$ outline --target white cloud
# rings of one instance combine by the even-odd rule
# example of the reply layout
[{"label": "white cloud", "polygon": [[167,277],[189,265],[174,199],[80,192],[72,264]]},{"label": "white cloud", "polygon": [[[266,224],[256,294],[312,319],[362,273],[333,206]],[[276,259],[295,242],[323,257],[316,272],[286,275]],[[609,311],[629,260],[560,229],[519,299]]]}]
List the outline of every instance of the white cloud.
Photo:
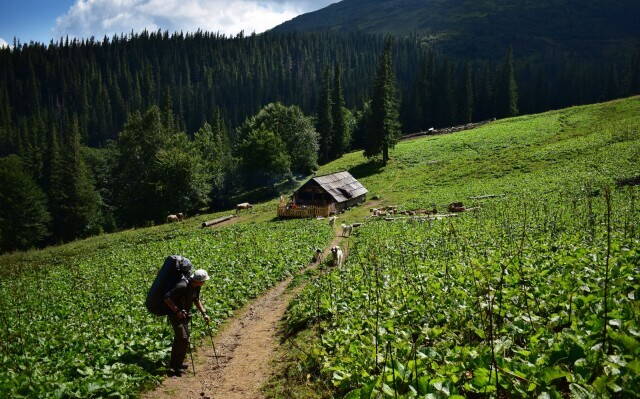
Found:
[{"label": "white cloud", "polygon": [[323,7],[336,0],[268,0],[264,1],[256,0],[78,0],[66,13],[58,18],[52,32],[54,37],[69,36],[74,37],[103,36],[144,30],[193,31],[199,29],[233,35],[243,30],[248,34],[252,32],[260,33],[302,13]]},{"label": "white cloud", "polygon": [[7,41],[6,41],[2,38],[0,38],[0,49],[7,47],[9,47],[9,45]]}]

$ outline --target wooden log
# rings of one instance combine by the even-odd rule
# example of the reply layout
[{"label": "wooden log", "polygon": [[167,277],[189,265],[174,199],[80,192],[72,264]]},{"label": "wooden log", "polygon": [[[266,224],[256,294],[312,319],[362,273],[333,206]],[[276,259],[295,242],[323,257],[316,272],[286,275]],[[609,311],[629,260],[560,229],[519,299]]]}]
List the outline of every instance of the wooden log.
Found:
[{"label": "wooden log", "polygon": [[472,197],[468,197],[469,199],[476,200],[486,199],[493,198],[505,197],[505,194],[491,194],[487,195],[477,196]]},{"label": "wooden log", "polygon": [[227,216],[222,217],[212,220],[203,222],[202,224],[202,228],[213,226],[229,220],[234,218],[236,216],[234,215],[229,215]]}]

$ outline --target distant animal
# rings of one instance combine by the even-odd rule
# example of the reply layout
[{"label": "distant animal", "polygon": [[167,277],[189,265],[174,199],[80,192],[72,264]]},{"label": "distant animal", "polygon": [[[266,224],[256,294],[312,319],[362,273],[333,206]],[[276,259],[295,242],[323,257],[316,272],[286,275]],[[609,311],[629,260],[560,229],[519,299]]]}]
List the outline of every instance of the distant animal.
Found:
[{"label": "distant animal", "polygon": [[449,212],[463,212],[466,210],[462,202],[454,202],[450,204],[449,203],[448,208]]},{"label": "distant animal", "polygon": [[343,265],[344,261],[344,254],[341,248],[337,246],[335,246],[331,248],[332,258],[332,262],[333,266],[341,267]]},{"label": "distant animal", "polygon": [[180,221],[184,220],[185,217],[183,213],[179,213],[176,215]]},{"label": "distant animal", "polygon": [[240,212],[242,210],[247,210],[252,208],[252,206],[250,203],[246,202],[245,203],[241,203],[236,205],[236,214]]},{"label": "distant animal", "polygon": [[322,260],[322,251],[320,248],[316,248],[314,255],[312,259],[312,262],[321,262]]},{"label": "distant animal", "polygon": [[348,237],[351,235],[353,227],[352,225],[347,225],[343,224],[341,225],[342,229],[342,236],[344,237]]},{"label": "distant animal", "polygon": [[335,224],[337,217],[335,216],[330,216],[328,220],[329,226],[333,227]]},{"label": "distant animal", "polygon": [[176,215],[172,214],[167,216],[167,223],[171,223],[180,221],[179,217]]}]

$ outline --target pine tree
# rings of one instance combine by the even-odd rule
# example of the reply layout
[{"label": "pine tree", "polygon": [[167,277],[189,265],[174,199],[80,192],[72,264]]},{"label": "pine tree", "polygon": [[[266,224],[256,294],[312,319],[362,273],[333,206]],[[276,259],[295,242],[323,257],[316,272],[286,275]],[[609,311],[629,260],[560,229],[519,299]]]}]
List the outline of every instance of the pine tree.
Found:
[{"label": "pine tree", "polygon": [[454,125],[456,119],[457,111],[454,80],[454,71],[452,63],[448,60],[445,60],[439,72],[436,85],[437,89],[434,102],[435,108],[436,109],[435,116],[436,125],[440,127],[445,127]]},{"label": "pine tree", "polygon": [[324,74],[324,78],[321,90],[318,107],[317,125],[316,129],[320,137],[320,154],[319,158],[322,163],[327,162],[330,160],[332,141],[333,124],[331,111],[332,109],[330,83],[330,69],[327,67]]},{"label": "pine tree", "polygon": [[631,81],[630,88],[631,94],[640,94],[640,45],[636,50],[635,54],[631,62],[630,69],[631,69],[630,74],[631,74],[630,83]]},{"label": "pine tree", "polygon": [[510,117],[518,115],[519,111],[518,106],[518,88],[515,77],[513,54],[512,48],[509,48],[506,55],[505,60],[499,75],[499,81],[496,85],[496,117]]},{"label": "pine tree", "polygon": [[391,40],[389,39],[386,44],[384,52],[380,59],[377,74],[374,85],[373,94],[371,104],[371,117],[364,154],[368,157],[373,157],[382,153],[382,162],[386,165],[389,159],[389,149],[394,147],[400,132],[400,127],[397,94],[391,56]]},{"label": "pine tree", "polygon": [[[54,239],[61,241],[67,241],[99,231],[98,227],[100,197],[95,190],[87,167],[84,162],[81,152],[79,127],[77,117],[72,122],[71,129],[64,138],[63,143],[64,151],[59,151],[56,157],[54,148],[52,152],[50,186],[49,194],[53,219],[53,227]],[[54,159],[59,155],[59,160]]]},{"label": "pine tree", "polygon": [[169,132],[177,131],[176,127],[174,114],[173,103],[170,91],[167,89],[164,96],[162,113],[164,118],[163,123]]},{"label": "pine tree", "polygon": [[118,152],[113,191],[121,220],[121,225],[139,225],[154,221],[160,221],[165,216],[166,206],[161,203],[161,195],[158,181],[160,172],[157,167],[157,156],[160,151],[167,147],[170,137],[162,122],[163,116],[157,106],[152,106],[142,116],[138,111],[130,115],[123,130],[119,135],[117,144]]},{"label": "pine tree", "polygon": [[459,105],[460,113],[460,121],[463,123],[468,123],[472,122],[473,118],[474,110],[474,98],[473,83],[471,67],[469,63],[467,62],[464,69],[463,83],[463,87],[460,91],[460,107]]},{"label": "pine tree", "polygon": [[346,141],[348,137],[348,133],[344,113],[345,103],[342,86],[341,76],[342,72],[338,64],[336,62],[334,76],[334,82],[331,101],[332,111],[331,110],[332,122],[332,128],[333,132],[332,137],[332,158],[336,159],[342,156],[346,149],[347,145]]},{"label": "pine tree", "polygon": [[40,244],[48,234],[47,226],[50,220],[50,215],[46,207],[46,198],[44,194],[27,171],[19,157],[14,155],[0,159],[0,201],[1,205],[0,210],[0,252],[15,250],[24,250]]}]

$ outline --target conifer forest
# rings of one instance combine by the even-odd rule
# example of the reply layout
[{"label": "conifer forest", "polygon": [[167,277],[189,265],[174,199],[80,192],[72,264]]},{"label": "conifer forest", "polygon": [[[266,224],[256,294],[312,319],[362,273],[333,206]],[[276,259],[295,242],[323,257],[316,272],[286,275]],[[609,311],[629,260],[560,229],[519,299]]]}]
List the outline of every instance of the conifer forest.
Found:
[{"label": "conifer forest", "polygon": [[[230,37],[200,31],[188,33],[146,32],[101,39],[63,39],[47,44],[20,44],[0,50],[0,156],[15,154],[21,159],[5,159],[4,179],[20,181],[34,211],[20,217],[8,207],[2,217],[13,225],[31,226],[27,231],[3,234],[3,250],[68,240],[105,231],[162,221],[168,212],[229,206],[229,198],[292,176],[308,174],[318,162],[325,163],[350,150],[377,146],[365,133],[372,106],[376,104],[376,77],[386,41],[392,73],[387,77],[398,123],[396,135],[490,119],[532,113],[627,96],[640,92],[640,51],[624,52],[614,57],[580,58],[569,53],[548,53],[520,58],[510,50],[500,59],[472,59],[450,58],[424,46],[417,37],[386,39],[382,35],[318,33],[268,34]],[[291,159],[297,148],[289,133],[268,126],[277,141],[247,127],[259,112],[283,113],[303,127],[295,134],[306,135],[313,143],[302,152],[305,160]],[[269,155],[259,177],[243,167],[243,149],[262,145]],[[142,213],[131,199],[131,189],[148,200]],[[184,194],[176,200],[168,186],[180,186]],[[12,195],[6,203],[20,205],[20,196]],[[142,166],[148,169],[143,177],[136,173]]]}]

